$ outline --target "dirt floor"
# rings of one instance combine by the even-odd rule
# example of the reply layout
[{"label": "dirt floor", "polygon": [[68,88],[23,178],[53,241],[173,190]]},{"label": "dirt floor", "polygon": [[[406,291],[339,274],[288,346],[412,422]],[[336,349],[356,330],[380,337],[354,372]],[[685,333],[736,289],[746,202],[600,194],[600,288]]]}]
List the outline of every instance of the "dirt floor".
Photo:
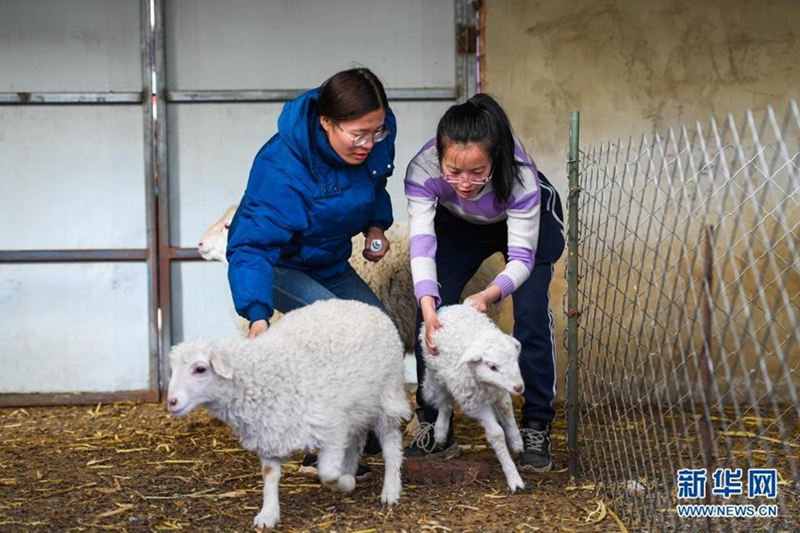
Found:
[{"label": "dirt floor", "polygon": [[[154,531],[177,530],[202,531],[253,531],[252,521],[262,502],[259,459],[241,448],[230,430],[199,408],[182,420],[169,416],[163,405],[122,403],[110,405],[0,409],[0,531]],[[353,493],[345,495],[322,488],[317,481],[295,474],[300,455],[284,466],[280,487],[281,522],[278,529],[286,531],[624,531],[612,509],[596,498],[592,485],[576,486],[567,476],[563,418],[557,421],[553,431],[553,447],[556,469],[548,474],[522,474],[527,486],[523,493],[510,494],[494,454],[486,448],[481,429],[461,416],[456,419],[456,437],[465,449],[459,460],[488,465],[488,470],[459,483],[416,483],[406,480],[400,503],[389,509],[382,508],[379,501],[382,473],[379,455],[366,457],[374,472],[372,479],[358,485]]]}]

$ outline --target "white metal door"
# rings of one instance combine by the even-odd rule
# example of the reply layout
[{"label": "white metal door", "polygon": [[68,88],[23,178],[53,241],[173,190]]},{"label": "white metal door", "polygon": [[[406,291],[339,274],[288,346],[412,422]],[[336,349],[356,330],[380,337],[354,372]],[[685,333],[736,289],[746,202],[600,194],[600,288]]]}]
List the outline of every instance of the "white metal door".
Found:
[{"label": "white metal door", "polygon": [[111,398],[158,398],[157,349],[152,302],[152,265],[149,242],[146,138],[149,98],[143,96],[144,51],[142,34],[150,30],[142,27],[144,4],[123,0],[1,0],[0,9],[0,229],[0,349],[0,404],[70,402],[77,391],[84,400]]}]

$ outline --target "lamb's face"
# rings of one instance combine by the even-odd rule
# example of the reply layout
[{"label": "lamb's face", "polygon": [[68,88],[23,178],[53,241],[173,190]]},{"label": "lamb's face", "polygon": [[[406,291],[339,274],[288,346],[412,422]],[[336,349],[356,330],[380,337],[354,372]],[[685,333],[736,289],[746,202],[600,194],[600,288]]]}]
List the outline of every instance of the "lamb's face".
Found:
[{"label": "lamb's face", "polygon": [[204,260],[226,262],[226,252],[229,228],[236,210],[237,206],[234,205],[229,208],[220,219],[213,224],[206,230],[198,244],[198,251]]},{"label": "lamb's face", "polygon": [[465,354],[477,380],[505,390],[514,395],[520,395],[524,390],[524,385],[519,366],[520,342],[508,335],[496,332],[492,334],[479,337]]},{"label": "lamb's face", "polygon": [[215,348],[211,341],[196,341],[179,344],[171,350],[169,355],[172,374],[168,388],[167,405],[169,411],[174,415],[180,417],[185,416],[196,407],[214,400],[218,383],[222,379],[230,377],[224,357]]}]

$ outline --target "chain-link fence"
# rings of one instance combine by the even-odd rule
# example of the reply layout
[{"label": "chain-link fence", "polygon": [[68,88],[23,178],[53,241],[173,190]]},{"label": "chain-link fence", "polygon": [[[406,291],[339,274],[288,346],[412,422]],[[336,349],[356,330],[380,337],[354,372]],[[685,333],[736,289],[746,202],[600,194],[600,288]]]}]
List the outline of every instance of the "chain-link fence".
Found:
[{"label": "chain-link fence", "polygon": [[[794,101],[785,112],[766,111],[668,132],[580,149],[578,156],[579,180],[569,196],[577,209],[576,274],[574,315],[576,372],[568,386],[577,391],[574,415],[577,432],[570,461],[581,466],[581,476],[592,479],[626,525],[639,530],[796,530],[800,525],[800,421],[800,147],[800,113]],[[684,518],[680,512],[754,514],[745,518]],[[776,511],[777,517],[760,517]]]}]

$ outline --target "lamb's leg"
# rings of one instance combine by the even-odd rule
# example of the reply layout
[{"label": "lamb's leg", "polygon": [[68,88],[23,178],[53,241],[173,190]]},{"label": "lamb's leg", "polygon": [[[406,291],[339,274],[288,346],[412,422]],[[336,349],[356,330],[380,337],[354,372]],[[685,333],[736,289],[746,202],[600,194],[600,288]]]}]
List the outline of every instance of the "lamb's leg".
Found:
[{"label": "lamb's leg", "polygon": [[375,428],[376,433],[381,443],[384,466],[384,481],[381,496],[381,502],[385,505],[392,505],[398,501],[401,493],[401,469],[403,457],[402,440],[402,434],[399,428],[401,421],[385,416],[381,416]]},{"label": "lamb's leg", "polygon": [[438,377],[430,368],[426,368],[425,380],[422,392],[423,397],[429,405],[438,408],[438,414],[434,429],[434,440],[437,445],[444,445],[446,441],[453,407],[454,400],[441,383]]},{"label": "lamb's leg", "polygon": [[342,474],[348,474],[355,475],[358,467],[358,462],[366,440],[366,436],[362,434],[360,435],[355,435],[351,440],[345,452],[342,467]]},{"label": "lamb's leg", "polygon": [[262,467],[263,487],[263,502],[262,509],[254,519],[254,526],[259,527],[273,528],[279,521],[280,515],[278,496],[278,488],[281,471],[281,460],[277,458],[261,458]]},{"label": "lamb's leg", "polygon": [[450,420],[453,410],[453,405],[448,403],[444,403],[438,406],[438,415],[435,423],[434,434],[435,441],[437,445],[442,446],[446,443],[447,436],[449,428]]},{"label": "lamb's leg", "polygon": [[514,414],[513,403],[510,395],[506,394],[500,406],[496,406],[497,415],[505,433],[506,441],[511,452],[516,453],[521,453],[524,447],[520,432],[515,419]]},{"label": "lamb's leg", "polygon": [[318,457],[318,465],[319,479],[324,486],[331,488],[336,488],[342,492],[351,492],[355,487],[355,479],[352,473],[343,473],[343,468],[345,456],[345,446],[337,444],[327,444],[320,447]]},{"label": "lamb's leg", "polygon": [[493,449],[500,463],[506,478],[508,486],[512,493],[519,489],[524,489],[524,482],[520,476],[507,448],[503,429],[497,421],[492,407],[488,406],[479,412],[476,418],[485,430],[487,440]]}]

